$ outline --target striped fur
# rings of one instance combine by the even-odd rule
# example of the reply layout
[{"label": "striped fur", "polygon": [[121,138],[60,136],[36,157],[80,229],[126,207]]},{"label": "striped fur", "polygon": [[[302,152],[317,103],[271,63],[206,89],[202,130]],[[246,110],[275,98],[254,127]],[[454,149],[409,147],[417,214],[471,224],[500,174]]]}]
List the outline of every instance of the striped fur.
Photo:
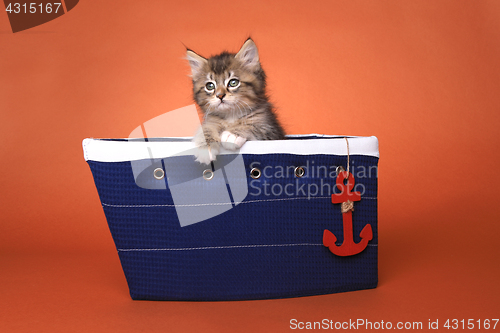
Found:
[{"label": "striped fur", "polygon": [[218,153],[220,144],[220,136],[222,132],[227,131],[248,140],[275,140],[284,139],[284,130],[279,123],[266,93],[266,76],[260,64],[256,44],[249,38],[237,54],[225,52],[207,59],[202,57],[191,50],[187,50],[187,58],[191,67],[194,99],[202,111],[204,116],[202,127],[193,139],[196,145],[201,148],[197,161],[204,163],[211,162],[201,157],[209,149],[214,156]]}]

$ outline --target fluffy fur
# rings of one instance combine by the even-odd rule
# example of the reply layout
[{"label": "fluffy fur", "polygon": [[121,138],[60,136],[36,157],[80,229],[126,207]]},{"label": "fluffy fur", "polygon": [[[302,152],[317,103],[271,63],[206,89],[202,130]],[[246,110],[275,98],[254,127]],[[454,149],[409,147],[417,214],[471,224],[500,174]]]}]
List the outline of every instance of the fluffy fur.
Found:
[{"label": "fluffy fur", "polygon": [[236,54],[225,52],[207,59],[187,49],[187,58],[191,67],[194,99],[204,114],[204,120],[201,128],[192,140],[199,148],[196,155],[198,162],[208,164],[215,159],[219,151],[221,143],[225,148],[238,149],[247,140],[275,140],[284,139],[285,132],[277,119],[266,93],[266,76],[260,64],[257,47],[252,39],[248,39]]}]

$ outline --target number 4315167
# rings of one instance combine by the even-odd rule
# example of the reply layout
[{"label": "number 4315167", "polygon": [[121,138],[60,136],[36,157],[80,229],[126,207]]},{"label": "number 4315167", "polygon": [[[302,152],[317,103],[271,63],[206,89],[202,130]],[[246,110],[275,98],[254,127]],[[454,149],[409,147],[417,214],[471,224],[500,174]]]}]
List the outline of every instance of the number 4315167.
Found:
[{"label": "number 4315167", "polygon": [[463,329],[461,330],[468,329],[495,329],[500,319],[495,319],[475,320],[471,319],[467,320],[463,319],[462,320],[454,319],[452,320],[448,319],[443,326],[448,329]]},{"label": "number 4315167", "polygon": [[9,3],[5,10],[9,13],[16,13],[14,14],[23,13],[29,13],[33,14],[38,13],[58,13],[62,3],[48,3],[44,4],[40,3]]}]

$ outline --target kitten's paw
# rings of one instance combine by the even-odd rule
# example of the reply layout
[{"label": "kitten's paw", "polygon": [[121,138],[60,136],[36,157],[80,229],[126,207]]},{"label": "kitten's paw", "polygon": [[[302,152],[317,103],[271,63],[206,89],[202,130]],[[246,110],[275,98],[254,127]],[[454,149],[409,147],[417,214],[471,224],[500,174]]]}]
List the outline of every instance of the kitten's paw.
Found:
[{"label": "kitten's paw", "polygon": [[208,166],[211,162],[216,160],[216,157],[219,153],[219,148],[214,145],[210,146],[198,147],[195,152],[196,161],[202,164],[207,164]]},{"label": "kitten's paw", "polygon": [[246,138],[235,135],[230,132],[226,131],[224,131],[221,135],[221,143],[224,148],[231,150],[235,150],[241,148],[246,141]]}]

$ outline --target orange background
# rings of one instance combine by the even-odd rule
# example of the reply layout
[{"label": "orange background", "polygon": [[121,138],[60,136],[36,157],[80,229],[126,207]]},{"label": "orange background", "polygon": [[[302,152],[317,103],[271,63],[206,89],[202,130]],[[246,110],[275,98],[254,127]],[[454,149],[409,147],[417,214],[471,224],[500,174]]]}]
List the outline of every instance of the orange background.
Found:
[{"label": "orange background", "polygon": [[[429,318],[442,326],[446,319],[488,319],[500,317],[500,206],[498,202],[500,150],[500,1],[405,1],[401,0],[331,1],[81,1],[71,12],[49,23],[13,35],[6,14],[0,12],[0,201],[1,205],[0,244],[0,332],[278,332],[290,330],[290,319],[302,321],[365,319],[375,322],[422,321],[427,328]],[[281,300],[229,302],[132,302],[89,169],[83,158],[81,140],[87,137],[127,137],[136,126],[160,114],[192,103],[184,45],[206,56],[228,49],[236,52],[249,34],[257,42],[273,100],[288,134],[316,133],[377,136],[380,141],[379,206],[379,287],[373,290]]]}]

